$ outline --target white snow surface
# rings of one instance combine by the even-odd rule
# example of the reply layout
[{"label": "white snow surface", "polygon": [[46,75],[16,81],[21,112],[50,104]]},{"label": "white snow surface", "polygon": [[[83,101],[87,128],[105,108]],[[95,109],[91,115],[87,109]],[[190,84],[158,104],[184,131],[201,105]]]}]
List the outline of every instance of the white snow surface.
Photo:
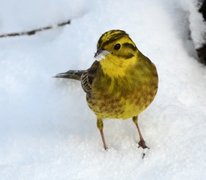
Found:
[{"label": "white snow surface", "polygon": [[[38,0],[34,1],[18,0],[1,0],[0,13],[0,33],[12,32],[32,29],[72,18],[72,23],[68,26],[30,36],[0,39],[0,180],[65,180],[100,179],[123,180],[130,179],[153,180],[206,179],[206,174],[206,79],[206,68],[197,62],[193,44],[187,37],[189,27],[184,7],[196,4],[192,1],[143,0],[77,0],[73,1],[67,0]],[[139,122],[145,139],[150,149],[146,152],[146,156],[142,160],[142,150],[138,148],[138,139],[136,130],[131,120],[126,121],[110,120],[105,121],[105,135],[109,147],[108,151],[103,150],[102,143],[96,125],[95,115],[88,107],[85,100],[85,94],[82,89],[79,82],[72,80],[63,80],[52,78],[55,74],[71,69],[87,69],[94,60],[93,56],[96,50],[96,43],[101,34],[109,29],[122,29],[128,32],[140,50],[156,64],[160,79],[158,93],[153,103],[139,117]]]}]

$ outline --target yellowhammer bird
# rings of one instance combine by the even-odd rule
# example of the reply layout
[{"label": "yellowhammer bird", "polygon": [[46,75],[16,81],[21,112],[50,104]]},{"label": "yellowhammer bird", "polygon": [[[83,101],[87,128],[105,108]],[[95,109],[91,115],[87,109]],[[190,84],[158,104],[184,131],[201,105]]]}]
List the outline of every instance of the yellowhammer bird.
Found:
[{"label": "yellowhammer bird", "polygon": [[83,89],[86,93],[86,99],[89,107],[96,114],[97,120],[97,126],[100,132],[104,148],[107,149],[103,131],[103,119],[109,118],[118,119],[126,119],[131,118],[136,126],[140,138],[139,147],[148,148],[144,140],[138,125],[138,116],[153,100],[157,92],[158,86],[158,74],[155,65],[145,56],[139,51],[134,43],[126,32],[121,30],[111,30],[104,33],[100,38],[97,44],[97,51],[95,54],[95,61],[89,69],[85,70],[70,70],[64,73],[57,74],[55,77],[60,78],[68,78],[80,80]]}]

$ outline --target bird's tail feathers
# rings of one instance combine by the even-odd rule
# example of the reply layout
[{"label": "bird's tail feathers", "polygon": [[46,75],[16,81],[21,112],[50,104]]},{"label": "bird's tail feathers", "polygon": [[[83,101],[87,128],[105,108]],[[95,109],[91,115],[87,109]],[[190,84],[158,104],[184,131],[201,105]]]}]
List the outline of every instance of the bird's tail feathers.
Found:
[{"label": "bird's tail feathers", "polygon": [[69,71],[62,73],[60,73],[53,77],[58,78],[67,78],[71,79],[80,80],[81,79],[81,75],[86,71],[84,70],[69,70]]}]

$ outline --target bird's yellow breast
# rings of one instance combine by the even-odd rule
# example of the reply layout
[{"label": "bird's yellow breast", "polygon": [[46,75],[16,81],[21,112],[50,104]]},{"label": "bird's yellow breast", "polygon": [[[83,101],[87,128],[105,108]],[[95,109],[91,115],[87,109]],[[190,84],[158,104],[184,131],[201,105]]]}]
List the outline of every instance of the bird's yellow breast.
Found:
[{"label": "bird's yellow breast", "polygon": [[139,59],[138,63],[134,58],[134,60],[117,66],[115,61],[108,58],[100,63],[101,67],[92,85],[92,92],[90,97],[87,97],[87,101],[90,108],[94,111],[98,118],[105,118],[126,119],[137,115],[141,112],[151,103],[154,98],[157,91],[157,85],[158,81],[156,69],[149,59]]}]

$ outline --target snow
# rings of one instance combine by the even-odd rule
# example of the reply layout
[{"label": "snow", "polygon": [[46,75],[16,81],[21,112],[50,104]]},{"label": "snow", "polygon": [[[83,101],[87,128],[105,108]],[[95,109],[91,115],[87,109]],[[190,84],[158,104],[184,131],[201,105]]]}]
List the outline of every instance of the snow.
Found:
[{"label": "snow", "polygon": [[183,11],[188,19],[189,27],[191,31],[189,32],[194,43],[196,49],[202,47],[206,40],[206,22],[205,22],[203,17],[201,13],[198,12],[198,11],[200,8],[202,3],[194,0],[186,1],[188,0],[181,0],[180,2],[180,6]]},{"label": "snow", "polygon": [[[20,180],[25,179],[29,180],[58,179],[62,180],[71,179],[117,179],[121,180],[132,179],[160,180],[167,179],[205,179],[206,157],[206,109],[206,73],[205,68],[197,62],[193,44],[187,35],[189,26],[195,25],[194,33],[198,34],[198,26],[201,30],[201,25],[196,23],[194,19],[199,19],[199,14],[195,13],[192,0],[185,1],[149,0],[94,1],[79,0],[74,2],[65,0],[35,1],[29,2],[25,0],[13,1],[1,1],[0,14],[0,33],[26,30],[52,24],[72,18],[72,24],[65,27],[37,34],[33,36],[0,39],[0,156],[0,180]],[[98,130],[96,128],[96,120],[94,115],[87,106],[84,93],[81,88],[80,83],[72,80],[61,80],[52,78],[55,74],[71,69],[87,69],[92,63],[97,41],[101,34],[110,29],[122,29],[128,32],[140,50],[156,64],[160,80],[158,93],[155,100],[148,109],[140,115],[140,125],[145,139],[150,150],[146,152],[146,157],[142,159],[142,150],[137,148],[138,139],[135,127],[130,120],[126,121],[105,120],[105,135],[109,147],[109,151],[104,151]],[[193,10],[193,16],[187,21],[188,16],[187,12],[188,7]],[[198,35],[196,43],[202,43]]]}]

